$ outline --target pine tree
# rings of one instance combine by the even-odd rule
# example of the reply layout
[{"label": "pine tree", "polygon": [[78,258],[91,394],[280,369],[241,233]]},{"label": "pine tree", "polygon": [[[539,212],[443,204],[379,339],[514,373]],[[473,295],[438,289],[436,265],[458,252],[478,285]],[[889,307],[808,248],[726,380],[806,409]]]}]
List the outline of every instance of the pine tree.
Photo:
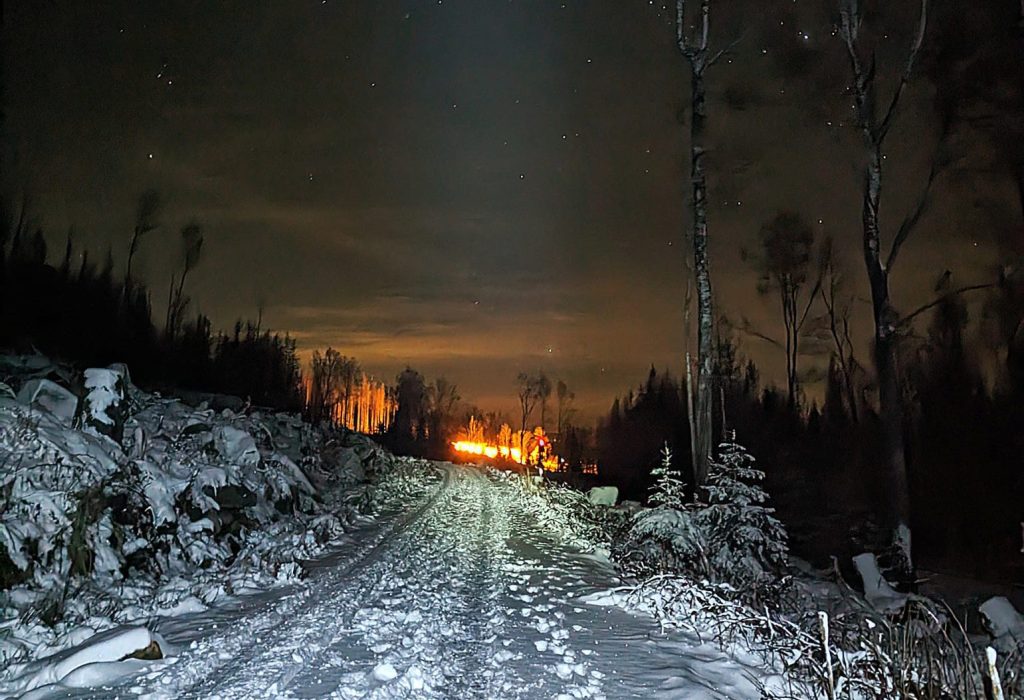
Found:
[{"label": "pine tree", "polygon": [[755,466],[755,459],[741,446],[732,441],[720,445],[718,458],[712,462],[707,485],[704,490],[707,506],[699,509],[696,516],[707,537],[711,568],[723,578],[735,584],[758,583],[785,566],[788,549],[787,534],[783,525],[774,515],[774,509],[765,505],[769,497],[760,484],[766,474]]},{"label": "pine tree", "polygon": [[651,474],[655,479],[649,499],[650,503],[656,506],[667,507],[682,511],[685,507],[685,485],[679,472],[672,467],[672,452],[666,441],[661,451],[662,460],[660,466],[652,469]]},{"label": "pine tree", "polygon": [[700,502],[688,502],[679,472],[672,469],[672,454],[666,443],[662,451],[662,463],[651,472],[656,479],[650,498],[651,507],[636,514],[631,521],[628,533],[615,553],[625,570],[640,576],[658,573],[671,573],[731,584],[743,597],[763,599],[762,594],[779,580],[778,575],[785,566],[788,550],[786,530],[766,504],[768,497],[760,484],[766,475],[755,467],[755,459],[734,441],[720,445],[720,455],[710,466],[707,485],[699,490]]}]

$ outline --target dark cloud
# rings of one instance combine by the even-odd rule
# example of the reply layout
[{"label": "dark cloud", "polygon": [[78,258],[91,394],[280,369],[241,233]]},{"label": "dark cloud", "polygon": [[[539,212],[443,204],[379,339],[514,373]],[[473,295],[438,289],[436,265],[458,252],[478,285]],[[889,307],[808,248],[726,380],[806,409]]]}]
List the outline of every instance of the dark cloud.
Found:
[{"label": "dark cloud", "polygon": [[[538,367],[567,378],[589,411],[602,410],[614,394],[642,379],[650,363],[676,371],[682,365],[686,182],[685,129],[677,117],[689,97],[684,63],[675,51],[670,16],[643,2],[340,2],[263,3],[246,1],[211,3],[18,3],[5,8],[4,43],[9,161],[5,185],[30,188],[53,239],[74,222],[84,245],[118,252],[126,245],[135,198],[146,186],[158,187],[167,200],[164,229],[146,242],[138,264],[156,289],[164,288],[177,256],[176,229],[195,215],[207,229],[205,259],[194,275],[194,296],[217,325],[225,326],[266,300],[266,321],[297,336],[305,350],[330,343],[387,377],[409,362],[430,376],[445,372],[473,402],[510,402],[515,372]],[[716,3],[714,42],[741,41],[711,74],[711,169],[713,273],[721,309],[772,324],[775,310],[756,293],[757,276],[739,256],[777,209],[794,209],[835,237],[856,273],[858,210],[857,134],[829,125],[846,100],[841,77],[820,68],[844,65],[829,12],[815,4]],[[887,179],[884,219],[891,227],[914,198],[929,154],[930,91],[924,82],[912,90]],[[926,245],[909,245],[898,287],[909,305],[922,294],[914,283],[945,268],[950,249],[968,273],[989,261],[989,250],[963,245],[947,200],[930,220]],[[783,361],[771,348],[746,340],[743,347],[777,377]]]}]

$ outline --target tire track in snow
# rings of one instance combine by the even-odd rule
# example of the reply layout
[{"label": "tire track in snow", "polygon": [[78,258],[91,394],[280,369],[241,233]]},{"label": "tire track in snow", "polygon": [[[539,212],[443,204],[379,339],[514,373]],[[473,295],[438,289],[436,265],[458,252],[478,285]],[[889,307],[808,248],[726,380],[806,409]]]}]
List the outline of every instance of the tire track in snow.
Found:
[{"label": "tire track in snow", "polygon": [[[136,680],[131,692],[156,700],[175,698],[222,698],[277,697],[306,659],[298,650],[299,644],[284,640],[303,639],[310,644],[304,651],[317,651],[324,636],[337,631],[339,604],[348,609],[375,584],[375,577],[383,574],[379,563],[399,542],[410,546],[401,536],[422,523],[424,515],[442,499],[453,480],[452,468],[442,469],[442,480],[416,508],[398,517],[386,527],[373,545],[339,567],[325,570],[307,585],[248,613],[241,628],[229,623],[225,632],[195,642],[170,664]],[[323,620],[334,621],[334,627],[324,630]],[[350,618],[356,610],[347,610]]]},{"label": "tire track in snow", "polygon": [[508,698],[603,698],[601,675],[594,667],[593,650],[575,648],[569,619],[571,582],[558,562],[536,547],[537,522],[524,507],[516,487],[471,468],[442,465],[443,481],[412,510],[392,521],[362,554],[334,568],[324,568],[302,588],[265,606],[247,610],[244,617],[224,615],[236,624],[200,640],[174,660],[133,681],[120,695],[140,695],[154,700],[168,698],[234,700],[253,698],[338,698],[344,700],[392,700],[396,698]]},{"label": "tire track in snow", "polygon": [[497,647],[500,641],[501,618],[495,605],[501,589],[500,568],[493,565],[504,539],[504,510],[495,507],[493,489],[476,471],[463,470],[446,503],[430,513],[421,548],[397,567],[375,604],[359,612],[356,623],[365,634],[364,642],[377,656],[378,668],[392,669],[401,676],[396,682],[368,688],[365,695],[351,685],[339,690],[338,697],[490,698],[507,696],[508,682]]}]

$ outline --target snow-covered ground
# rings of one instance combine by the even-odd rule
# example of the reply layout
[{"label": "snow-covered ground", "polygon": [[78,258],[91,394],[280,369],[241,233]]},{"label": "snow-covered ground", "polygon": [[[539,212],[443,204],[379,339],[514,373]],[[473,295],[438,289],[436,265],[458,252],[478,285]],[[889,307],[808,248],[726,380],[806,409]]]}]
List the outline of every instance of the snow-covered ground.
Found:
[{"label": "snow-covered ground", "polygon": [[723,654],[716,646],[679,631],[663,631],[654,620],[612,607],[583,603],[582,598],[618,584],[608,560],[568,546],[555,523],[538,524],[537,503],[506,477],[472,467],[420,464],[419,469],[441,475],[428,490],[406,502],[396,497],[380,518],[352,532],[350,542],[307,565],[312,574],[302,582],[261,594],[235,599],[200,612],[151,620],[149,626],[174,652],[162,661],[134,662],[126,677],[93,688],[49,688],[41,697],[256,698],[757,698],[764,671]]},{"label": "snow-covered ground", "polygon": [[[890,681],[919,677],[918,657],[879,641],[887,630],[912,630],[915,647],[942,626],[929,601],[889,589],[869,554],[859,559],[866,597],[814,576],[796,586],[807,604],[784,615],[747,607],[727,585],[672,571],[623,586],[602,547],[622,523],[622,511],[590,505],[584,495],[558,486],[538,487],[504,471],[393,457],[364,435],[306,425],[299,418],[251,409],[215,411],[136,390],[122,367],[87,371],[82,382],[42,364],[14,390],[0,383],[0,698],[554,698],[707,698],[821,697],[833,686],[836,698],[910,697]],[[992,598],[980,609],[990,626],[992,653],[998,651],[1007,677],[1019,687],[1017,665],[1024,643],[1024,620],[1006,598]],[[881,611],[910,604],[920,612],[899,629]],[[841,635],[863,626],[868,631],[828,642],[829,628]],[[800,627],[809,611],[822,629]]]}]

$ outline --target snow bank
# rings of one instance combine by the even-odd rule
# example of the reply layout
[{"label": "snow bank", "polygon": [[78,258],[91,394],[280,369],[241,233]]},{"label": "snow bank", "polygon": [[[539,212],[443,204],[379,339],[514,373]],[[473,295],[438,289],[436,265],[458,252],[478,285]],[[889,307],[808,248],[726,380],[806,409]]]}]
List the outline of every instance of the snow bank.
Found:
[{"label": "snow bank", "polygon": [[42,409],[65,425],[70,426],[76,414],[78,405],[78,398],[69,390],[48,379],[36,378],[25,382],[17,394],[17,400],[27,406],[34,406]]},{"label": "snow bank", "polygon": [[[291,415],[198,408],[135,388],[124,365],[89,369],[79,378],[36,362],[20,363],[9,357],[0,360],[15,378],[16,398],[0,391],[0,491],[7,499],[0,513],[0,696],[50,682],[73,673],[67,664],[33,670],[32,662],[83,643],[83,637],[155,615],[179,614],[203,608],[223,598],[300,580],[305,574],[301,563],[342,538],[368,506],[371,480],[394,469],[398,461],[366,437],[349,432],[317,429]],[[114,654],[130,637],[90,651]],[[84,394],[80,403],[74,392],[50,378],[69,384]]]}]

